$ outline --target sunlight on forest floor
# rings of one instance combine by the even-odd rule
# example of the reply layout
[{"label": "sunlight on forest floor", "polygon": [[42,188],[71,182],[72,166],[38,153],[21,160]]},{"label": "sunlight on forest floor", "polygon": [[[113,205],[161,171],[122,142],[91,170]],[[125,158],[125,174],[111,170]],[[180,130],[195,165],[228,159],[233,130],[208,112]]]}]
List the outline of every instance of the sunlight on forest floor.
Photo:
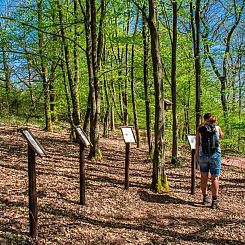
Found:
[{"label": "sunlight on forest floor", "polygon": [[[113,136],[107,139],[101,137],[101,149],[103,153],[103,162],[92,162],[86,159],[86,206],[79,205],[79,146],[69,141],[69,134],[65,131],[53,133],[44,132],[37,128],[31,128],[32,132],[36,136],[47,152],[48,156],[43,159],[36,157],[37,169],[38,215],[39,224],[38,229],[38,238],[34,241],[28,236],[29,228],[28,206],[27,145],[23,137],[18,133],[14,127],[0,127],[0,170],[1,174],[0,183],[1,194],[0,199],[0,244],[7,244],[242,244],[245,240],[245,181],[245,158],[225,156],[222,161],[222,172],[220,180],[220,210],[214,210],[201,205],[200,176],[197,172],[197,187],[195,196],[190,194],[191,181],[190,154],[181,153],[182,165],[177,168],[166,164],[166,171],[170,185],[170,193],[156,194],[150,190],[151,174],[151,164],[147,159],[147,145],[142,145],[138,150],[133,143],[130,149],[130,160],[129,191],[124,191],[124,171],[125,145],[121,136]],[[88,155],[88,149],[84,155]]]}]

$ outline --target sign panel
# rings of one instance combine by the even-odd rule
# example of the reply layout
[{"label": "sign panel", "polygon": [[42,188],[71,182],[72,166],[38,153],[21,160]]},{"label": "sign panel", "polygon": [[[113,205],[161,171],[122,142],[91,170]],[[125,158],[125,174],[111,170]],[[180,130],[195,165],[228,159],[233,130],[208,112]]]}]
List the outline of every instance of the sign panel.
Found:
[{"label": "sign panel", "polygon": [[187,136],[191,149],[192,150],[196,148],[196,135],[187,135]]},{"label": "sign panel", "polygon": [[37,154],[41,157],[45,156],[46,154],[43,148],[36,138],[32,135],[32,133],[27,129],[29,128],[22,128],[18,131],[20,131],[27,141],[28,143],[36,153]]},{"label": "sign panel", "polygon": [[91,143],[85,133],[81,127],[76,127],[75,130],[76,128],[76,132],[80,140],[84,145],[85,147],[89,147],[91,144]]},{"label": "sign panel", "polygon": [[133,132],[133,128],[131,127],[121,127],[122,132],[125,143],[133,143],[137,142],[135,141],[135,137]]}]

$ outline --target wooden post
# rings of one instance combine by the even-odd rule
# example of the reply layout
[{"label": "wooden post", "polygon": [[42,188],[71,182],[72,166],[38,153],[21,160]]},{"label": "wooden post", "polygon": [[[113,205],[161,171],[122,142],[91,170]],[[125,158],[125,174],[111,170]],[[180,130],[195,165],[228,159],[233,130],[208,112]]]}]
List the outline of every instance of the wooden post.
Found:
[{"label": "wooden post", "polygon": [[28,144],[28,175],[29,189],[28,187],[29,195],[29,209],[30,231],[30,236],[33,237],[37,237],[38,218],[37,213],[37,201],[36,180],[36,171],[35,154],[36,154],[41,157],[47,156],[43,148],[39,142],[28,129],[29,128],[21,128],[17,130],[17,131],[21,132],[25,139],[27,140]]},{"label": "wooden post", "polygon": [[81,205],[85,205],[85,152],[84,154],[85,147],[89,147],[91,144],[91,143],[87,137],[86,133],[83,130],[80,126],[76,126],[75,129],[80,142],[80,162],[79,166],[80,178],[80,203]]},{"label": "wooden post", "polygon": [[85,148],[83,143],[81,141],[80,144],[80,203],[81,205],[85,205],[85,155],[84,150]]},{"label": "wooden post", "polygon": [[130,152],[130,143],[126,143],[126,148],[125,163],[125,189],[128,190],[129,188],[129,162],[130,162],[129,158]]},{"label": "wooden post", "polygon": [[122,132],[126,146],[125,163],[125,189],[128,190],[129,188],[129,165],[130,161],[129,157],[130,153],[130,143],[135,143],[135,137],[133,131],[133,127],[127,126],[123,127],[121,127]]},{"label": "wooden post", "polygon": [[37,217],[37,200],[36,181],[36,171],[35,156],[35,152],[29,144],[28,145],[28,169],[29,189],[29,209],[30,229],[30,236],[32,237],[36,237],[37,235],[38,218]]},{"label": "wooden post", "polygon": [[192,149],[191,152],[191,194],[193,195],[195,194],[196,180],[196,171],[195,156],[195,149]]}]

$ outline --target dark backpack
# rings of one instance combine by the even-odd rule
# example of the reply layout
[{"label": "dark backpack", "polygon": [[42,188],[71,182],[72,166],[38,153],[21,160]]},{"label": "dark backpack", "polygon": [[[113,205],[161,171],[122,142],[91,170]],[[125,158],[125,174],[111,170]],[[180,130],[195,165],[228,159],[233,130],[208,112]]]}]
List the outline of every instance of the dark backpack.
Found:
[{"label": "dark backpack", "polygon": [[202,126],[198,130],[201,135],[202,152],[205,154],[210,155],[218,151],[219,143],[218,137],[217,134],[217,130],[214,124],[207,124]]}]

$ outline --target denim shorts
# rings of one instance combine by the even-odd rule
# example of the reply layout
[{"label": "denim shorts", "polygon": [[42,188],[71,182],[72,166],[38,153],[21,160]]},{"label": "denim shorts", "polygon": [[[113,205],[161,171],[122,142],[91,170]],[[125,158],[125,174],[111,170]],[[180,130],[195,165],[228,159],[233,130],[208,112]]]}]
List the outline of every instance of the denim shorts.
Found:
[{"label": "denim shorts", "polygon": [[200,171],[204,173],[209,173],[210,171],[211,175],[217,176],[220,176],[221,164],[221,153],[219,152],[217,152],[209,156],[205,154],[201,153],[199,157]]}]

